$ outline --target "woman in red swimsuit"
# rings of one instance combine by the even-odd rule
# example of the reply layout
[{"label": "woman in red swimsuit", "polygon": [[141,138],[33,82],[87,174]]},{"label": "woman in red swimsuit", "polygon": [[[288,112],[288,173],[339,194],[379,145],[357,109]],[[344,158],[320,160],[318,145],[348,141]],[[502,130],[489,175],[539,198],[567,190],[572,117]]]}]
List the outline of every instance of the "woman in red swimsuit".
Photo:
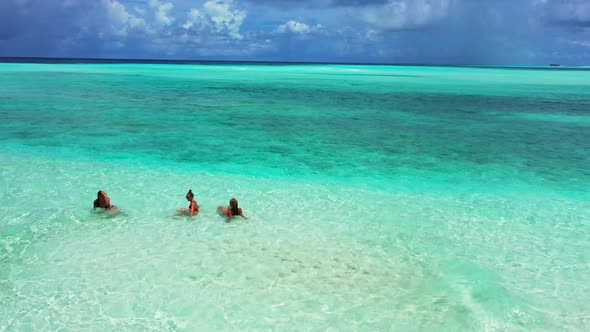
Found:
[{"label": "woman in red swimsuit", "polygon": [[190,216],[191,217],[194,215],[198,214],[199,210],[199,207],[197,203],[194,199],[194,195],[190,189],[189,190],[185,197],[190,203],[188,209],[182,208],[179,210],[179,214],[186,214]]},{"label": "woman in red swimsuit", "polygon": [[245,219],[249,219],[243,215],[242,210],[242,209],[238,207],[238,203],[237,199],[233,198],[229,201],[229,205],[227,208],[223,206],[218,206],[218,211],[223,215],[227,216],[227,222],[231,221],[232,217],[237,216],[239,216]]}]

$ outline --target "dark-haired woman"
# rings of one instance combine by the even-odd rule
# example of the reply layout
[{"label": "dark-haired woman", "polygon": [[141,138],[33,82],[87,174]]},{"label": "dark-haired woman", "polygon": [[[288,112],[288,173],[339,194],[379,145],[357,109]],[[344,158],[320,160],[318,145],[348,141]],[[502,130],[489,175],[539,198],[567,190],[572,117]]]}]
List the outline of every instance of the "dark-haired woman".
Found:
[{"label": "dark-haired woman", "polygon": [[110,204],[110,199],[105,191],[98,191],[97,195],[97,199],[94,202],[93,208],[94,210],[98,209],[113,210],[117,209],[117,207],[113,205]]},{"label": "dark-haired woman", "polygon": [[229,201],[229,205],[227,208],[223,206],[218,206],[218,211],[223,215],[227,216],[227,222],[231,221],[232,217],[237,216],[239,216],[245,219],[248,219],[242,214],[242,209],[238,207],[238,203],[237,199],[233,198]]},{"label": "dark-haired woman", "polygon": [[197,203],[194,199],[194,195],[192,191],[193,190],[189,190],[185,197],[190,203],[188,209],[183,208],[179,210],[179,214],[187,214],[191,217],[194,215],[198,214],[199,210],[199,207]]}]

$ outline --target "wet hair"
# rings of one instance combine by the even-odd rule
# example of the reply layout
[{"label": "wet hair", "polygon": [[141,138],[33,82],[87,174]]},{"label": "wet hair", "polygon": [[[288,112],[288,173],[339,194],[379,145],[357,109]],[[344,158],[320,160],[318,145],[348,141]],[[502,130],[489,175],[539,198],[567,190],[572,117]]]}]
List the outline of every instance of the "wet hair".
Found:
[{"label": "wet hair", "polygon": [[100,203],[99,204],[101,205],[106,204],[106,198],[102,190],[97,192],[97,199]]},{"label": "wet hair", "polygon": [[106,207],[106,198],[102,190],[97,192],[97,198],[94,202],[94,207],[100,207],[102,208]]},{"label": "wet hair", "polygon": [[186,195],[186,198],[194,198],[194,193],[193,195],[192,189],[189,189],[189,190]]},{"label": "wet hair", "polygon": [[230,206],[229,207],[232,214],[232,215],[236,216],[240,214],[239,213],[238,203],[237,199],[233,198],[229,201]]}]

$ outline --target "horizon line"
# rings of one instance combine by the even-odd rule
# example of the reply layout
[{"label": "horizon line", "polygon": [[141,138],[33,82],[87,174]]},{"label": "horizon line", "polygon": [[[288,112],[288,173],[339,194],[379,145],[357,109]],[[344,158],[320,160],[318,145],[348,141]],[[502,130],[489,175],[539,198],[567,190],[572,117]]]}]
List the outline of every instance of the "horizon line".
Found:
[{"label": "horizon line", "polygon": [[482,68],[489,67],[496,68],[500,67],[507,68],[549,68],[553,69],[584,68],[588,66],[570,66],[552,63],[544,65],[520,64],[507,65],[505,64],[460,64],[438,63],[418,63],[356,62],[334,61],[296,61],[274,60],[206,60],[202,59],[198,60],[192,59],[164,59],[142,58],[112,58],[90,57],[42,57],[20,56],[0,56],[0,63],[58,63],[61,61],[73,63],[115,63],[161,63],[190,64],[254,64],[301,65],[310,64],[327,65],[331,64],[340,65],[367,65],[390,66],[421,66],[444,67],[477,67]]}]

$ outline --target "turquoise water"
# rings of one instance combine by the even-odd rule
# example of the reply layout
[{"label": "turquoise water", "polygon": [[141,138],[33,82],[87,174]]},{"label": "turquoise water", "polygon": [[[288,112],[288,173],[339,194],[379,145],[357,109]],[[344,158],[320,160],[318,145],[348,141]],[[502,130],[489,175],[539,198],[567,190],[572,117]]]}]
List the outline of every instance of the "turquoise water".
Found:
[{"label": "turquoise water", "polygon": [[[227,330],[447,330],[451,331],[590,330],[590,71],[497,68],[408,67],[339,65],[0,64],[0,275],[0,330]],[[89,212],[98,189],[104,190],[125,213],[109,218]],[[235,196],[249,219],[226,223],[214,210]],[[189,206],[183,196],[191,187],[202,210],[194,220],[170,216],[179,208]]]}]

